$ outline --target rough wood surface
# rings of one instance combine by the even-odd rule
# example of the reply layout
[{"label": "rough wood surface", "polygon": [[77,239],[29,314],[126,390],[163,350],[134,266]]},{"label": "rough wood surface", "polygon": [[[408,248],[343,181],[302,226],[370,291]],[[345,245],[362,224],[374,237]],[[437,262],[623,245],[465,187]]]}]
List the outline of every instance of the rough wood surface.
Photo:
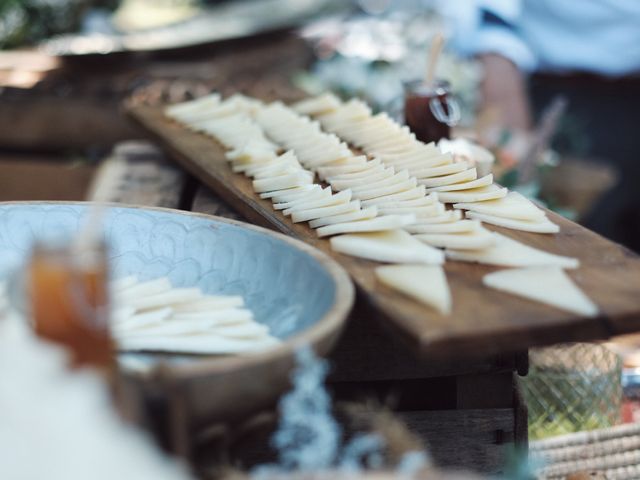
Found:
[{"label": "rough wood surface", "polygon": [[514,414],[513,409],[504,409],[403,412],[397,414],[405,422],[410,430],[426,440],[428,448],[437,466],[467,468],[474,471],[496,473],[496,466],[505,465],[509,449],[506,444],[514,441]]},{"label": "rough wood surface", "polygon": [[223,155],[223,149],[209,137],[188,131],[165,117],[159,108],[139,107],[131,110],[132,117],[166,148],[178,162],[252,222],[273,228],[305,241],[336,258],[351,274],[359,288],[363,300],[375,306],[375,316],[399,332],[421,353],[453,355],[479,355],[527,349],[532,346],[579,340],[604,338],[614,334],[640,329],[640,259],[629,251],[578,225],[551,213],[551,218],[561,226],[561,233],[556,235],[540,235],[489,227],[525,243],[551,252],[579,257],[583,267],[569,274],[603,310],[602,316],[593,319],[580,317],[483,287],[481,277],[496,268],[457,262],[447,262],[446,270],[453,294],[454,306],[451,316],[442,316],[424,306],[403,297],[376,283],[373,271],[376,263],[330,252],[329,241],[317,237],[307,225],[293,223],[281,213],[274,211],[269,201],[260,199],[252,190],[250,180],[231,171]]}]

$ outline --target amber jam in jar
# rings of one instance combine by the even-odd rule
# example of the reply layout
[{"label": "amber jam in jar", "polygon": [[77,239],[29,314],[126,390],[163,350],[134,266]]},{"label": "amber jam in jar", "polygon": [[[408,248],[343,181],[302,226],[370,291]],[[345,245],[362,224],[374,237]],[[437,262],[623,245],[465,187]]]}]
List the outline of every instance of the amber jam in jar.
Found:
[{"label": "amber jam in jar", "polygon": [[109,374],[114,365],[114,350],[108,323],[108,271],[105,245],[99,245],[77,249],[66,246],[56,246],[37,244],[34,248],[28,267],[27,288],[35,331],[40,337],[62,345],[70,351],[72,367],[92,366]]},{"label": "amber jam in jar", "polygon": [[448,82],[439,82],[432,86],[427,85],[420,81],[405,83],[404,108],[404,115],[406,124],[416,136],[417,139],[426,143],[433,141],[437,142],[442,138],[450,138],[450,128],[458,123],[460,116],[460,110],[458,104],[451,94]]}]

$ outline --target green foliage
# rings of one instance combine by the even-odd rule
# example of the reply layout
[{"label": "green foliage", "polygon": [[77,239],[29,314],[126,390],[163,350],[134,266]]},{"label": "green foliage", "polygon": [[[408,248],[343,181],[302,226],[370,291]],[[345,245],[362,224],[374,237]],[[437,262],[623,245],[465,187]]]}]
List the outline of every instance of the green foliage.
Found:
[{"label": "green foliage", "polygon": [[78,29],[84,12],[90,7],[113,8],[117,2],[113,0],[0,0],[0,49],[12,48],[36,43],[57,34],[74,32]]}]

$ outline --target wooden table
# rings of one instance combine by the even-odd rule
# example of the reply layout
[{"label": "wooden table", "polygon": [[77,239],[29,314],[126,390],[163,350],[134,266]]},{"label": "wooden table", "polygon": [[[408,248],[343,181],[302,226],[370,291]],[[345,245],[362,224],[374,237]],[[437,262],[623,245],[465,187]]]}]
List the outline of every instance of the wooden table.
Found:
[{"label": "wooden table", "polygon": [[[576,319],[556,312],[554,317],[546,308],[494,293],[492,298],[522,312],[516,319],[495,310],[479,318],[474,303],[480,294],[472,286],[489,267],[478,267],[473,274],[466,273],[465,267],[448,262],[447,273],[457,279],[468,302],[467,315],[448,318],[430,317],[431,323],[407,310],[402,323],[391,323],[360,289],[357,304],[342,338],[332,355],[331,387],[337,400],[375,398],[392,406],[429,444],[436,461],[444,465],[466,466],[481,471],[496,471],[503,464],[508,450],[515,443],[527,443],[526,412],[517,391],[517,375],[527,373],[527,348],[558,342],[599,339],[640,329],[640,302],[629,291],[640,292],[640,278],[637,256],[573,224],[562,221],[564,243],[543,247],[561,254],[577,255],[598,267],[580,280],[597,302],[607,306],[607,316],[596,319]],[[263,217],[248,208],[237,213],[197,180],[158,153],[133,155],[126,152],[106,160],[95,178],[92,199],[178,208],[236,218],[262,223]],[[214,61],[173,62],[169,59],[146,67],[145,78],[166,79],[186,78],[229,93],[233,89],[250,92],[260,89],[265,97],[280,98],[296,92],[284,86],[290,71],[304,64],[298,43],[294,42],[294,54],[282,54],[292,47],[289,39],[276,46],[265,44],[243,49],[216,53]],[[178,154],[181,144],[175,144],[167,151],[177,160],[186,161]],[[184,142],[195,142],[191,148],[204,148],[195,138],[182,136]],[[207,185],[220,192],[222,179]],[[612,277],[605,274],[614,265],[619,275]],[[153,96],[154,88],[140,92]],[[190,172],[198,171],[190,164]]]},{"label": "wooden table", "polygon": [[[573,332],[564,339],[558,331],[545,339],[542,329],[537,335],[529,336],[516,345],[522,350],[505,349],[501,352],[486,353],[484,349],[446,356],[443,349],[434,355],[420,354],[409,346],[405,337],[393,334],[396,330],[379,317],[371,304],[360,296],[343,337],[331,356],[332,368],[330,386],[336,400],[376,400],[383,404],[391,405],[396,413],[429,444],[435,459],[442,465],[467,467],[486,472],[495,471],[501,467],[513,442],[526,445],[527,433],[526,410],[517,391],[517,373],[526,374],[527,356],[526,347],[573,339],[584,340],[609,336],[608,330],[595,328]],[[218,197],[166,159],[159,150],[132,154],[130,149],[121,149],[120,153],[105,160],[95,178],[90,199],[97,200],[178,208],[239,219],[243,219]],[[264,450],[264,443],[251,447]],[[484,341],[484,333],[478,336],[480,344]]]},{"label": "wooden table", "polygon": [[[376,399],[381,402],[391,402],[396,412],[431,445],[434,456],[441,464],[463,466],[493,472],[503,463],[509,444],[526,442],[526,411],[517,391],[517,373],[527,373],[527,348],[559,342],[598,339],[640,329],[640,316],[634,314],[640,307],[631,293],[640,291],[640,262],[634,254],[577,225],[556,217],[563,230],[555,248],[548,246],[549,236],[527,235],[526,242],[539,238],[541,248],[579,256],[586,265],[579,281],[590,286],[609,283],[595,298],[608,315],[593,319],[577,319],[561,314],[539,318],[528,314],[507,316],[510,305],[497,305],[498,316],[481,316],[486,325],[476,325],[475,317],[465,312],[446,326],[436,315],[415,318],[423,326],[412,339],[412,331],[390,321],[362,289],[344,335],[332,355],[331,387],[336,398],[343,400]],[[161,153],[147,153],[136,158],[126,152],[103,163],[95,181],[93,199],[179,208],[239,219],[243,218],[207,188],[162,157]],[[448,275],[468,275],[469,268],[476,270],[478,279],[487,268],[447,262]],[[253,220],[267,226],[279,228],[255,213],[255,208],[243,208]],[[197,137],[180,136],[192,149],[202,149]],[[224,178],[225,186],[210,182],[210,186],[227,189],[234,186],[235,179]],[[611,269],[619,272],[619,277],[610,277]],[[180,147],[168,148],[180,156]],[[306,232],[294,231],[289,233],[299,237]],[[471,298],[478,295],[468,287]],[[247,180],[237,176],[239,183]]]}]

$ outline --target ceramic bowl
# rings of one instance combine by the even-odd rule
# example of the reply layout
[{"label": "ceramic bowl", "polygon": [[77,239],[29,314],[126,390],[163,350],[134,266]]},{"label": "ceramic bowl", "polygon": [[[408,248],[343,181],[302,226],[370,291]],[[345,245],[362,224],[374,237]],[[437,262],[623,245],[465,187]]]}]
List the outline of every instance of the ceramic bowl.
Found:
[{"label": "ceramic bowl", "polygon": [[[104,216],[104,229],[109,246],[113,277],[135,274],[142,280],[168,275],[174,286],[198,286],[206,293],[242,295],[258,321],[270,326],[272,333],[283,341],[281,345],[256,354],[236,356],[194,356],[148,355],[139,357],[148,367],[131,373],[145,386],[146,391],[155,393],[171,391],[183,407],[180,415],[188,417],[187,424],[237,417],[273,402],[287,387],[295,350],[302,345],[311,345],[320,354],[326,354],[336,339],[353,303],[353,286],[346,272],[328,256],[301,242],[259,227],[216,217],[175,210],[112,205]],[[0,204],[0,279],[19,266],[25,260],[35,239],[72,234],[81,227],[88,203],[15,202]]]}]

